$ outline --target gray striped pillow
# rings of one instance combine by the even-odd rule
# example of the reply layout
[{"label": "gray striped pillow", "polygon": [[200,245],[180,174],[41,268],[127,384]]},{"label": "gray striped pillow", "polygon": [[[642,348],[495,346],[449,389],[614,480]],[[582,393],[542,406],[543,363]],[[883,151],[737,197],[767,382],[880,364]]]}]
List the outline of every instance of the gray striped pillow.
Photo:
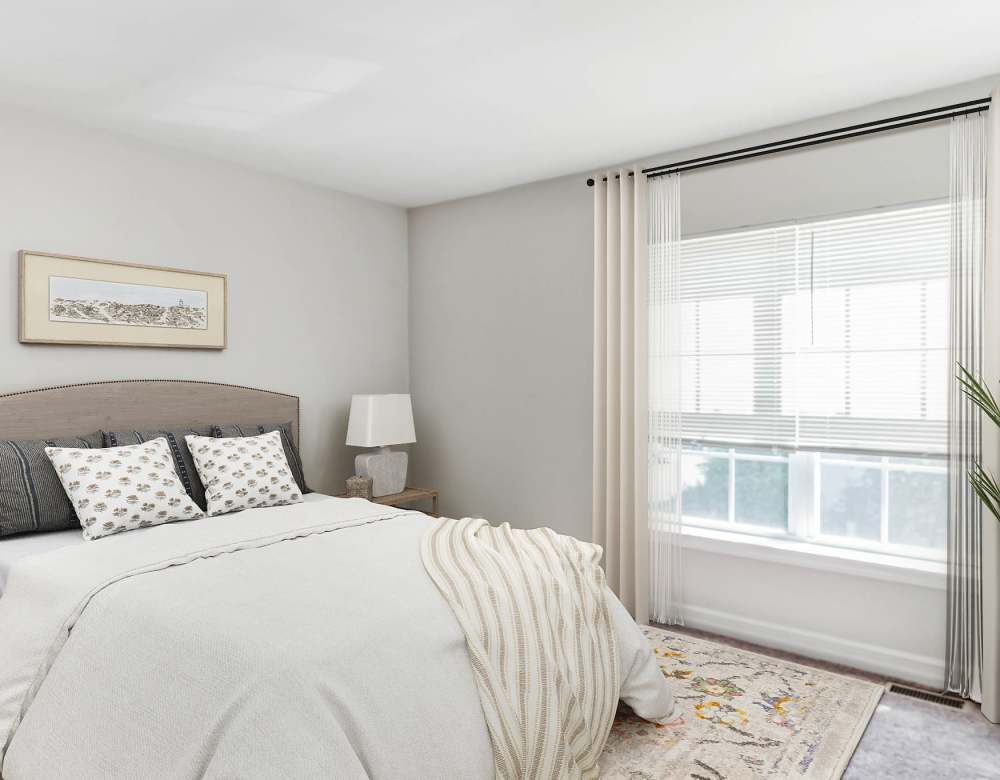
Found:
[{"label": "gray striped pillow", "polygon": [[162,437],[167,439],[175,470],[187,494],[202,510],[206,510],[206,500],[204,487],[199,477],[185,439],[186,435],[212,436],[212,425],[183,427],[179,426],[169,429],[151,429],[139,431],[124,431],[104,432],[104,444],[108,447],[126,446],[140,444]]},{"label": "gray striped pillow", "polygon": [[64,437],[42,440],[0,440],[0,537],[32,532],[72,529],[81,527],[76,514],[55,471],[45,452],[45,447],[100,448],[104,442],[100,431],[80,437]]},{"label": "gray striped pillow", "polygon": [[313,492],[306,486],[301,459],[293,439],[291,422],[284,423],[264,423],[213,425],[212,435],[217,438],[226,438],[255,436],[274,431],[280,431],[285,456],[288,462],[293,478],[302,494],[307,494]]}]

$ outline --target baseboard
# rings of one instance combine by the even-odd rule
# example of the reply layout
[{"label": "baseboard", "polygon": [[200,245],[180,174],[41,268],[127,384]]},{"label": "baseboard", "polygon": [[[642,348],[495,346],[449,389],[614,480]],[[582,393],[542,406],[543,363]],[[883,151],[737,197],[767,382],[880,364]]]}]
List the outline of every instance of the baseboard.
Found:
[{"label": "baseboard", "polygon": [[944,660],[868,643],[845,639],[831,635],[786,625],[753,619],[717,610],[685,604],[684,610],[685,624],[694,628],[781,650],[852,667],[891,678],[913,683],[939,691],[944,681]]}]

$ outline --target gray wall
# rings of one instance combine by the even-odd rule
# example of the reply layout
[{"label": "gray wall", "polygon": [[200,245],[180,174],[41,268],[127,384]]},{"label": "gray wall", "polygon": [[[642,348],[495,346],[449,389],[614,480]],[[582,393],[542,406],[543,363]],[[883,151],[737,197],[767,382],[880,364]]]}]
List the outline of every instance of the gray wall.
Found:
[{"label": "gray wall", "polygon": [[590,533],[591,479],[591,414],[592,232],[591,193],[576,176],[410,211],[411,379],[418,443],[414,448],[413,480],[440,488],[443,514],[476,515],[522,527],[545,525],[586,538]]},{"label": "gray wall", "polygon": [[[64,383],[127,378],[183,378],[235,383],[301,395],[303,455],[310,484],[325,491],[342,490],[343,479],[353,472],[352,455],[343,445],[351,393],[405,391],[408,385],[407,324],[407,224],[404,210],[146,144],[20,112],[0,112],[0,258],[5,266],[0,278],[5,336],[0,342],[0,393]],[[230,293],[229,349],[213,351],[22,345],[17,342],[17,252],[19,248],[227,273]]]}]

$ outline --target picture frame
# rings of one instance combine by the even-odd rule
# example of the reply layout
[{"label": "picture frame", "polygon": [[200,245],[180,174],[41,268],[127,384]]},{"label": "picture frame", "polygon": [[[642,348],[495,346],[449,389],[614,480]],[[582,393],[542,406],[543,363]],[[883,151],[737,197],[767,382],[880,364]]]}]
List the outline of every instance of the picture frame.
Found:
[{"label": "picture frame", "polygon": [[228,276],[221,274],[27,250],[19,253],[19,277],[20,283],[19,342],[27,344],[50,344],[174,348],[223,350],[228,342]]}]

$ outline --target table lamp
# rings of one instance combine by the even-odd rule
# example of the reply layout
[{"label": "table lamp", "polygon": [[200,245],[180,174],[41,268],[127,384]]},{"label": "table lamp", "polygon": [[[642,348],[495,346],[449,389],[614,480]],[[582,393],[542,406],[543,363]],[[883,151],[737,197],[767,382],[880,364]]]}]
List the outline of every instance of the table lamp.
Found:
[{"label": "table lamp", "polygon": [[346,444],[351,446],[380,448],[377,452],[362,453],[356,456],[356,475],[373,478],[372,495],[378,497],[400,492],[405,489],[408,460],[408,453],[389,450],[389,445],[411,443],[416,442],[410,394],[368,394],[352,396]]}]

